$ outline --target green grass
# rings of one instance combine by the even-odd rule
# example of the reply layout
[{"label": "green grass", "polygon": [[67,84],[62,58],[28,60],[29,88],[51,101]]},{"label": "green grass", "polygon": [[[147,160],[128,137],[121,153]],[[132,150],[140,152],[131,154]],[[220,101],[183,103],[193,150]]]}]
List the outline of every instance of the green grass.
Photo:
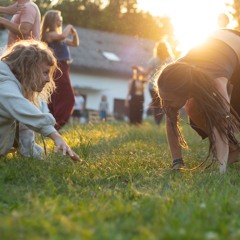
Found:
[{"label": "green grass", "polygon": [[[177,172],[170,169],[171,164],[170,155],[165,135],[164,123],[159,128],[150,122],[146,122],[140,127],[131,127],[126,123],[103,123],[95,125],[84,125],[66,128],[62,134],[72,148],[85,160],[85,164],[81,165],[73,163],[70,159],[52,152],[53,146],[47,139],[48,157],[42,161],[31,159],[12,157],[0,158],[0,240],[13,240],[17,239],[28,240],[42,239],[67,240],[89,239],[100,240],[121,240],[187,239],[240,239],[240,194],[238,190],[240,186],[239,164],[230,166],[226,174],[220,175],[216,164],[205,170],[201,168],[195,171]],[[205,159],[208,149],[206,141],[202,141],[189,127],[183,126],[183,131],[191,150],[184,152],[186,167],[190,168],[195,166]]]}]

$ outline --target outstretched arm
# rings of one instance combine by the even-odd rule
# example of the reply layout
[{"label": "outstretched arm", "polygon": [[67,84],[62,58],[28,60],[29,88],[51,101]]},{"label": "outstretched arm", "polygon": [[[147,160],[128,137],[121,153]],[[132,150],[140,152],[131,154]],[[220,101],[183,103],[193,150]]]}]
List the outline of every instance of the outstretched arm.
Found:
[{"label": "outstretched arm", "polygon": [[226,172],[226,169],[229,152],[229,146],[228,139],[226,137],[222,137],[219,133],[215,127],[213,130],[213,133],[215,137],[215,146],[216,150],[217,158],[220,163],[219,170],[220,168],[220,173],[222,173]]},{"label": "outstretched arm", "polygon": [[19,29],[19,24],[16,24],[5,18],[1,17],[0,18],[0,25],[2,25],[6,28],[13,33],[17,35],[21,35]]},{"label": "outstretched arm", "polygon": [[18,14],[24,11],[25,7],[24,4],[20,4],[17,3],[10,5],[6,7],[0,6],[0,14],[4,14],[11,15]]},{"label": "outstretched arm", "polygon": [[70,156],[72,160],[77,161],[81,161],[79,157],[67,144],[58,132],[54,132],[47,136],[53,140],[56,147],[55,150],[55,152],[62,151],[63,156],[64,155],[68,155]]},{"label": "outstretched arm", "polygon": [[182,147],[181,147],[178,139],[177,126],[177,122],[171,122],[171,120],[167,115],[166,118],[166,128],[168,141],[171,153],[171,156],[173,161],[177,159],[181,159],[182,157]]},{"label": "outstretched arm", "polygon": [[[229,149],[229,142],[227,138],[228,137],[221,136],[220,134],[214,126],[213,133],[212,133],[215,137],[215,146],[217,158],[220,163],[220,172],[223,173],[226,171],[227,161],[228,161]],[[217,90],[218,90],[227,101],[229,104],[230,102],[230,98],[228,94],[227,86],[228,80],[227,78],[222,77],[214,80],[216,85]],[[230,111],[230,107],[226,106],[229,108],[229,113]],[[227,130],[227,125],[226,127],[226,132]]]},{"label": "outstretched arm", "polygon": [[64,29],[62,33],[59,33],[55,31],[48,32],[47,37],[47,41],[51,42],[54,41],[61,41],[65,40],[68,36],[69,35],[70,35],[72,29],[72,25],[67,25]]}]

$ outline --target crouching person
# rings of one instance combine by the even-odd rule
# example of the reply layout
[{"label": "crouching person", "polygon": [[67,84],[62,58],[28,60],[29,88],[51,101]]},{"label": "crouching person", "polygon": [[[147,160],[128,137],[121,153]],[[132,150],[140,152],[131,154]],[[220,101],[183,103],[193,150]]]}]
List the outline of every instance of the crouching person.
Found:
[{"label": "crouching person", "polygon": [[31,156],[41,158],[42,148],[34,142],[34,131],[38,132],[54,141],[56,152],[60,151],[64,155],[69,155],[72,159],[76,161],[80,160],[78,156],[67,144],[54,127],[56,121],[50,113],[43,113],[39,108],[39,103],[41,99],[47,101],[54,90],[55,86],[52,76],[57,67],[56,59],[53,54],[44,43],[33,40],[22,40],[12,45],[4,52],[0,58],[0,155],[3,156],[9,153],[15,146],[22,155],[27,157]]}]

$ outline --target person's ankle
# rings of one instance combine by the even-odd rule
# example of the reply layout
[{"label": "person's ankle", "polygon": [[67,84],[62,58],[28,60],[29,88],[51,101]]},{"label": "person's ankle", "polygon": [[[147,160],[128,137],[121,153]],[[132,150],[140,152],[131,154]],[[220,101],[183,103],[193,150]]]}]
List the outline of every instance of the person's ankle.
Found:
[{"label": "person's ankle", "polygon": [[172,162],[172,169],[180,169],[184,167],[184,163],[182,158],[177,158],[179,159],[174,159]]}]

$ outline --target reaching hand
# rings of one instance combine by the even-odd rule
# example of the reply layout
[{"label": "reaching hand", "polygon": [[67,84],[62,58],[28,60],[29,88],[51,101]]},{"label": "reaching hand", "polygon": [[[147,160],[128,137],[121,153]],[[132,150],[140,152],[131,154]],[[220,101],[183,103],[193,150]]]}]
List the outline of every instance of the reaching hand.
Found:
[{"label": "reaching hand", "polygon": [[71,32],[72,36],[75,36],[77,33],[76,29],[73,27],[72,26]]},{"label": "reaching hand", "polygon": [[[75,162],[78,162],[83,163],[83,161],[76,153],[72,151],[73,154],[71,155],[69,155],[71,159]],[[67,154],[68,154],[68,153],[67,152]]]},{"label": "reaching hand", "polygon": [[11,15],[18,14],[24,11],[25,9],[25,8],[24,4],[20,4],[16,3],[14,4],[13,4],[5,8],[6,12],[5,10],[5,13]]},{"label": "reaching hand", "polygon": [[62,152],[63,156],[69,155],[68,156],[74,161],[83,163],[81,162],[83,162],[77,154],[69,147],[61,136],[56,132],[53,133],[48,136],[53,140],[56,147],[55,148],[55,152]]}]

